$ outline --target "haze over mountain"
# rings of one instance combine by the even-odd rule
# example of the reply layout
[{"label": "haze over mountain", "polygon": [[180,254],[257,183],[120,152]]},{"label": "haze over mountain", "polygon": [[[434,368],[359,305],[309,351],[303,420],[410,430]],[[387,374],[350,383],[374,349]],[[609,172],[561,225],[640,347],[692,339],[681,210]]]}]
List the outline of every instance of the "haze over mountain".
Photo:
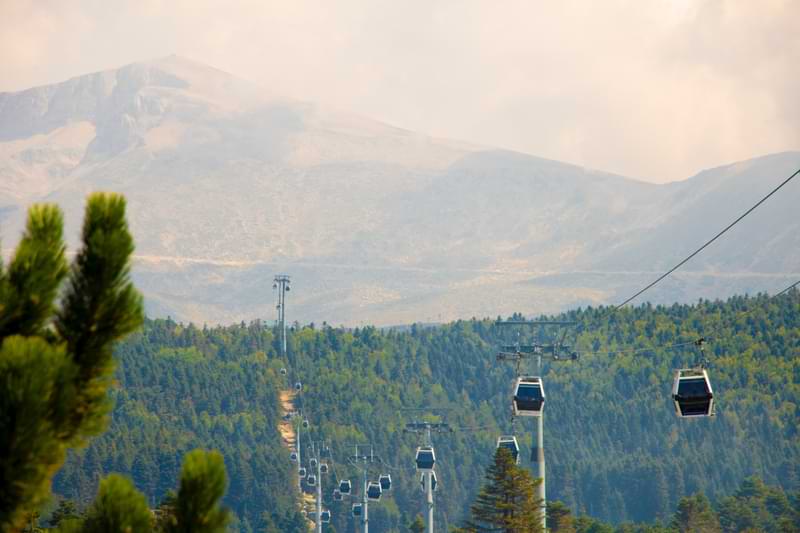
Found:
[{"label": "haze over mountain", "polygon": [[[528,155],[433,138],[363,118],[283,97],[207,66],[173,56],[14,93],[0,93],[0,222],[5,254],[18,238],[27,205],[43,201],[57,202],[66,209],[68,238],[75,243],[86,193],[99,189],[125,193],[137,249],[135,279],[145,294],[149,314],[203,322],[226,322],[274,317],[271,275],[282,271],[294,276],[287,316],[303,321],[391,324],[521,312],[550,312],[578,305],[618,302],[713,235],[800,166],[800,151],[777,154],[705,171],[685,181],[655,185]],[[676,275],[646,296],[661,303],[783,288],[800,277],[800,183],[793,182]]]}]

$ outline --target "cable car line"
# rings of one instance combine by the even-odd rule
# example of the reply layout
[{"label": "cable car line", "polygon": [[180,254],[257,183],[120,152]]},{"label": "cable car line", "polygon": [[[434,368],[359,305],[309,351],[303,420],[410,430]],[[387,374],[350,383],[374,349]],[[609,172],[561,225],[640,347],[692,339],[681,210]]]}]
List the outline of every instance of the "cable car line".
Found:
[{"label": "cable car line", "polygon": [[783,294],[788,292],[792,289],[799,285],[800,285],[800,280],[799,280],[794,283],[781,291],[772,296],[771,298],[775,298],[782,295]]},{"label": "cable car line", "polygon": [[800,173],[800,169],[798,169],[770,192],[708,241],[665,273],[624,301],[613,308],[613,311],[617,311],[636,298],[660,282],[690,260],[715,241],[762,204],[779,190],[787,184]]},{"label": "cable car line", "polygon": [[[800,284],[800,279],[774,295],[768,297],[766,301],[770,301],[779,297],[787,293]],[[757,305],[757,306],[745,311],[741,311],[734,316],[734,320],[737,320],[755,311],[761,307]]]},{"label": "cable car line", "polygon": [[[696,344],[700,337],[694,340],[663,345],[656,345],[651,347],[623,349],[608,351],[583,351],[579,350],[580,356],[610,356],[628,353],[634,354],[657,350],[658,349],[671,349]],[[789,292],[800,284],[800,279],[774,295],[769,296],[767,301],[775,299]],[[735,315],[732,320],[738,320],[747,315],[758,310],[761,306],[757,306],[753,308],[745,311],[741,311]],[[710,343],[719,338],[712,329],[710,334],[702,338],[705,342]]]},{"label": "cable car line", "polygon": [[652,347],[623,349],[619,350],[610,351],[580,352],[582,357],[585,356],[611,356],[628,353],[633,354],[643,353],[653,351],[657,349],[669,349],[696,344],[697,339],[693,340],[665,345],[657,345]]}]

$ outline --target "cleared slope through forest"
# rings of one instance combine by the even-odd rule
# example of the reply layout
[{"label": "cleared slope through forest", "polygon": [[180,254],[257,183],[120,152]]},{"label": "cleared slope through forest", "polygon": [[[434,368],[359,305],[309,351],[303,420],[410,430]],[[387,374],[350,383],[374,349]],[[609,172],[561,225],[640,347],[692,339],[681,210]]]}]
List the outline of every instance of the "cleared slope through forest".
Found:
[{"label": "cleared slope through forest", "polygon": [[[281,390],[279,396],[282,413],[279,429],[283,443],[289,453],[294,452],[297,448],[297,437],[294,425],[294,417],[297,412],[295,405],[296,393],[292,390]],[[313,495],[302,491],[300,494],[299,508],[315,508],[316,501]],[[313,526],[313,522],[309,520],[309,529]]]}]

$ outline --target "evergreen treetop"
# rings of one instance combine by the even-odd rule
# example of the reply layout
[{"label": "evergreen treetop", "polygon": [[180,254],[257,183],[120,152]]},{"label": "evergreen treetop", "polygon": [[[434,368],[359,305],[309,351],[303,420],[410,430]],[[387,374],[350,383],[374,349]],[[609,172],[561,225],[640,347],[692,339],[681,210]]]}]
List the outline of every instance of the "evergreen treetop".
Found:
[{"label": "evergreen treetop", "polygon": [[510,451],[505,448],[498,448],[495,452],[494,461],[488,466],[484,484],[471,508],[471,516],[461,531],[473,533],[494,532],[501,531],[505,533],[541,533],[541,502],[535,495],[536,488],[541,480],[534,480],[527,470],[517,465]]}]

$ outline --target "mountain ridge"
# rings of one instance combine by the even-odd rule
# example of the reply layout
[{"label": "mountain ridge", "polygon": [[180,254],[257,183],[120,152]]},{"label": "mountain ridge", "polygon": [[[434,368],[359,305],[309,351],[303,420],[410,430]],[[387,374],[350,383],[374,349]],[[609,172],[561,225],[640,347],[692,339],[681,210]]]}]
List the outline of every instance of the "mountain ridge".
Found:
[{"label": "mountain ridge", "polygon": [[[351,324],[366,320],[384,324],[494,315],[510,311],[552,312],[574,305],[610,303],[649,278],[614,273],[662,271],[702,241],[701,236],[722,228],[800,163],[800,152],[786,152],[709,169],[683,181],[655,184],[516,152],[429,137],[377,121],[276,95],[221,71],[173,55],[14,93],[0,93],[0,228],[4,242],[14,245],[28,204],[47,200],[64,206],[70,245],[75,245],[84,198],[92,190],[114,190],[128,197],[132,230],[137,242],[136,280],[144,289],[149,314],[216,323],[272,315],[269,280],[278,270],[293,274],[299,291],[291,295],[299,319]],[[794,183],[766,209],[755,212],[731,239],[689,265],[693,275],[680,274],[651,296],[657,303],[772,289],[800,266],[800,230],[790,201],[799,196]],[[771,274],[770,287],[755,286],[748,275]],[[744,274],[731,283],[731,272]]]}]

